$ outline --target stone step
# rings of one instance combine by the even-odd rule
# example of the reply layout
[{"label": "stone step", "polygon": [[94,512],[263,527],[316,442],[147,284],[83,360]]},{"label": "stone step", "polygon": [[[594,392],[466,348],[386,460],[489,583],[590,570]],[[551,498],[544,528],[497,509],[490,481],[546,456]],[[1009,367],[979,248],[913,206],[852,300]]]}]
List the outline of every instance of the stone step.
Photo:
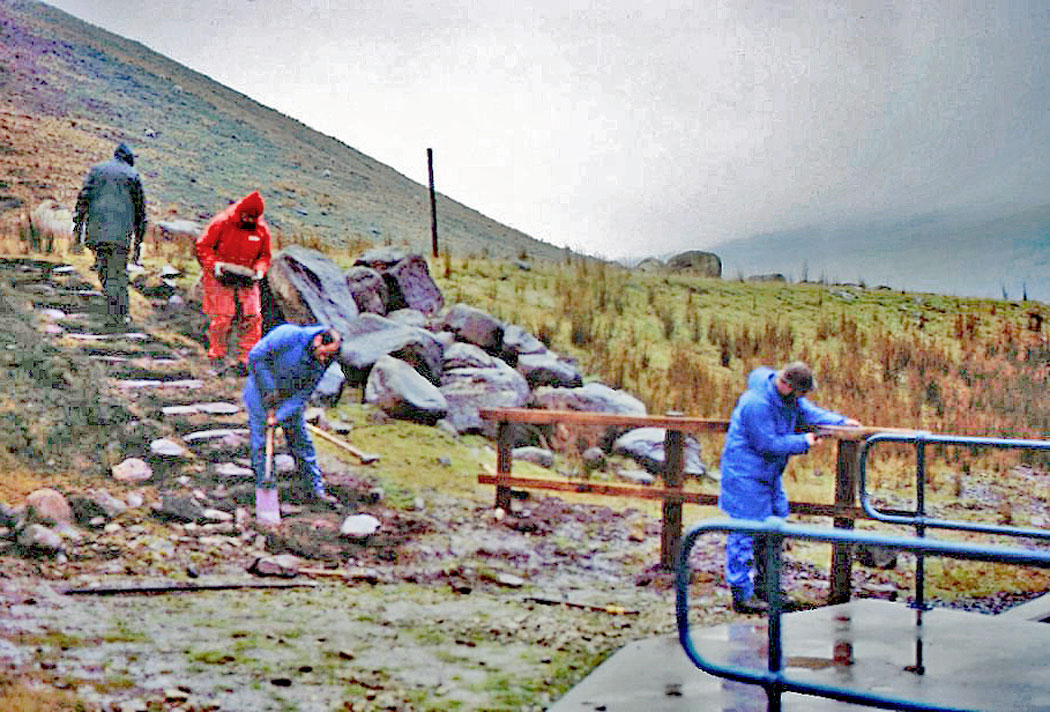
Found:
[{"label": "stone step", "polygon": [[215,416],[234,415],[241,412],[241,406],[235,403],[227,402],[216,402],[202,403],[199,402],[182,405],[173,405],[162,407],[162,415],[170,417],[181,416],[202,415]]},{"label": "stone step", "polygon": [[119,389],[164,389],[168,388],[189,389],[195,390],[204,387],[204,382],[198,379],[174,379],[170,380],[156,379],[134,379],[128,380],[110,379]]}]

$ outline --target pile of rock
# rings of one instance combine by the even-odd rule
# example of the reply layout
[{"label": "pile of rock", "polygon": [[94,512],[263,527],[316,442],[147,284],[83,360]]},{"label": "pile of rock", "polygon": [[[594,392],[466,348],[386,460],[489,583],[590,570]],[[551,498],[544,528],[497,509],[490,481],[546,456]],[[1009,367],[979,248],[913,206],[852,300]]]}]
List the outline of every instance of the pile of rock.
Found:
[{"label": "pile of rock", "polygon": [[[336,375],[328,374],[327,397],[338,399],[338,390],[344,381],[364,389],[364,400],[377,406],[391,417],[443,427],[457,433],[478,432],[494,438],[496,425],[479,417],[480,408],[525,407],[638,415],[647,414],[643,403],[629,394],[593,381],[585,385],[575,362],[554,352],[526,330],[464,303],[447,307],[423,257],[386,247],[365,252],[346,273],[321,253],[295,245],[276,254],[267,281],[267,308],[293,324],[322,323],[335,327],[344,337]],[[556,428],[539,433],[520,429],[518,446],[546,444],[557,450],[583,453],[592,448],[634,456],[648,471],[657,472],[662,468],[663,430],[642,428],[617,445],[624,432],[605,428]],[[687,474],[704,475],[697,440],[688,438]]]}]

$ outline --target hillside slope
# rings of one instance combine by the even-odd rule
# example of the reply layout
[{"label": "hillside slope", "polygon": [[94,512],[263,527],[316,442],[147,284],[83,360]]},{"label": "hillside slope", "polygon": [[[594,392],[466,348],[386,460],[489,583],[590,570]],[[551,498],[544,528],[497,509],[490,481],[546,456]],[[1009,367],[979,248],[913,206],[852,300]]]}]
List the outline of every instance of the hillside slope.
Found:
[{"label": "hillside slope", "polygon": [[[268,200],[268,218],[280,231],[337,245],[362,239],[378,244],[404,244],[424,253],[431,249],[429,189],[337,140],[321,134],[140,45],[100,29],[34,0],[0,0],[0,173],[0,229],[11,229],[30,207],[47,196],[71,206],[88,164],[110,157],[117,141],[126,141],[134,148],[144,178],[151,220],[175,217],[203,220],[236,198],[258,188]],[[562,260],[567,252],[518,232],[442,195],[438,197],[440,247],[458,253]]]}]

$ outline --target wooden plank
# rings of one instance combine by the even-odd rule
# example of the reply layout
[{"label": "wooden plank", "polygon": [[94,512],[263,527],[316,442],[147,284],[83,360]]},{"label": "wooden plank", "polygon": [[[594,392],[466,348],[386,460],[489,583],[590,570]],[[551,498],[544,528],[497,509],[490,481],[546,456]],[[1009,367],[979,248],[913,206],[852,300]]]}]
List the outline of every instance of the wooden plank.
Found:
[{"label": "wooden plank", "polygon": [[251,589],[276,589],[314,587],[319,585],[312,581],[300,582],[281,581],[277,582],[244,581],[240,582],[189,583],[174,582],[150,584],[133,584],[114,586],[93,586],[67,589],[63,592],[68,595],[155,595],[160,594]]},{"label": "wooden plank", "polygon": [[536,424],[565,423],[580,425],[597,425],[629,427],[659,427],[688,432],[725,432],[728,428],[729,421],[681,416],[635,416],[622,414],[556,410],[505,408],[487,408],[480,411],[482,418],[504,422]]},{"label": "wooden plank", "polygon": [[[670,496],[680,497],[683,503],[701,506],[717,506],[718,495],[685,490],[672,490],[659,486],[635,485],[508,476],[502,479],[493,474],[479,474],[476,479],[480,485],[496,485],[501,483],[509,488],[558,491],[604,496],[625,497],[653,500],[664,500]],[[839,507],[833,504],[824,503],[790,502],[790,510],[792,514],[812,516],[849,518],[853,520],[870,518],[861,507]]]}]

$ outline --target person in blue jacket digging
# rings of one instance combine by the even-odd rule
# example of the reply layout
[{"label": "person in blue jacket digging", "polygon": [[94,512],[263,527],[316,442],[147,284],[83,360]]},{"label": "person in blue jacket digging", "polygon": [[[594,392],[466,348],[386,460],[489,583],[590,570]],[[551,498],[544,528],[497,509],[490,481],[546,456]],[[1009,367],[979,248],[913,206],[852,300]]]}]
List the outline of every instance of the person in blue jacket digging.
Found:
[{"label": "person in blue jacket digging", "polygon": [[[747,378],[747,389],[740,397],[732,414],[721,459],[720,508],[733,519],[762,520],[770,516],[786,518],[789,513],[788,501],[782,485],[782,474],[790,455],[805,453],[820,440],[814,432],[797,433],[796,428],[802,425],[861,425],[858,421],[815,406],[805,396],[817,386],[811,369],[805,363],[793,362],[778,370],[767,367],[755,368]],[[734,610],[743,613],[759,613],[767,610],[765,579],[764,540],[744,533],[733,532],[728,535],[725,559],[725,574],[732,593]],[[752,566],[757,569],[752,580]]]},{"label": "person in blue jacket digging", "polygon": [[284,323],[271,331],[250,350],[248,360],[249,374],[242,394],[249,418],[252,469],[255,475],[257,506],[261,494],[276,488],[276,478],[266,479],[266,429],[280,424],[301,476],[314,500],[334,504],[336,499],[327,493],[312,441],[307,431],[304,414],[308,399],[340,349],[341,339],[337,331],[321,325],[302,326]]}]

